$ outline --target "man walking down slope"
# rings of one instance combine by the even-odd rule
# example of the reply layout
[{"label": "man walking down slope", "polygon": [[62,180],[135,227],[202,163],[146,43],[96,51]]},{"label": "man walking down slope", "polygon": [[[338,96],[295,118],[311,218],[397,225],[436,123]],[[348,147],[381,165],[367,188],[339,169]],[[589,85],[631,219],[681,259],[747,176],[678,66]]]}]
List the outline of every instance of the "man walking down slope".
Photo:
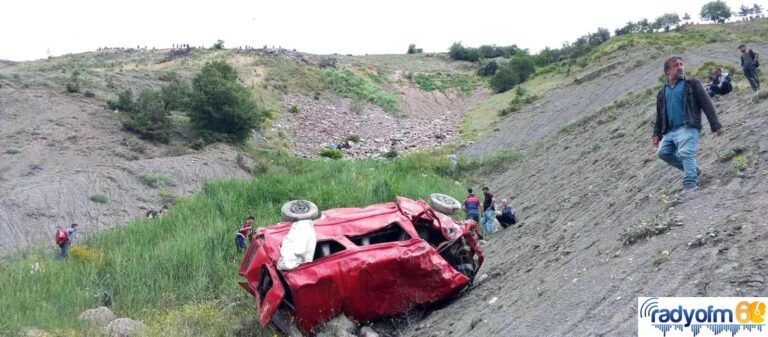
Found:
[{"label": "man walking down slope", "polygon": [[683,60],[678,56],[672,56],[664,62],[664,72],[669,78],[657,95],[656,114],[652,143],[658,149],[657,153],[659,157],[670,165],[683,171],[683,191],[681,196],[685,197],[698,189],[698,169],[695,155],[702,126],[701,115],[702,110],[707,118],[712,131],[719,136],[723,130],[716,114],[714,106],[708,94],[699,81],[685,76]]}]

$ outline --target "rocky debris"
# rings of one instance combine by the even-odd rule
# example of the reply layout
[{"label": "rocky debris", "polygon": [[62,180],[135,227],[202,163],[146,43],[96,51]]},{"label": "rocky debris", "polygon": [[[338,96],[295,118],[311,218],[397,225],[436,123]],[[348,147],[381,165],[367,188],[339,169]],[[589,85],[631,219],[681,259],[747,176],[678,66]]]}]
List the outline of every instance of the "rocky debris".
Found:
[{"label": "rocky debris", "polygon": [[358,334],[358,337],[380,337],[380,334],[378,333],[372,328],[368,326],[363,326],[360,330]]},{"label": "rocky debris", "polygon": [[[485,94],[463,98],[444,95],[442,99],[433,98],[432,105],[446,106],[439,114],[422,114],[418,111],[402,111],[405,116],[395,116],[372,104],[355,101],[347,98],[332,97],[324,100],[316,100],[310,97],[294,96],[288,95],[283,97],[282,104],[284,111],[273,125],[273,131],[285,136],[296,154],[317,158],[320,150],[324,148],[339,148],[343,153],[345,158],[363,158],[376,157],[392,150],[399,152],[438,147],[447,143],[456,141],[459,137],[458,126],[469,104]],[[289,113],[292,108],[298,113]]]},{"label": "rocky debris", "polygon": [[340,314],[326,323],[320,329],[319,335],[321,334],[326,337],[341,337],[354,336],[354,333],[357,328],[357,324],[351,320],[344,314]]},{"label": "rocky debris", "polygon": [[118,318],[109,323],[104,329],[105,334],[111,337],[130,337],[143,336],[147,332],[147,328],[142,322],[134,320],[127,318]]},{"label": "rocky debris", "polygon": [[704,235],[697,235],[693,240],[688,242],[688,246],[691,248],[695,248],[700,247],[705,245],[707,241]]},{"label": "rocky debris", "polygon": [[117,318],[115,314],[108,308],[104,306],[94,309],[86,310],[79,315],[78,319],[89,322],[93,325],[101,327],[106,326],[110,322]]}]

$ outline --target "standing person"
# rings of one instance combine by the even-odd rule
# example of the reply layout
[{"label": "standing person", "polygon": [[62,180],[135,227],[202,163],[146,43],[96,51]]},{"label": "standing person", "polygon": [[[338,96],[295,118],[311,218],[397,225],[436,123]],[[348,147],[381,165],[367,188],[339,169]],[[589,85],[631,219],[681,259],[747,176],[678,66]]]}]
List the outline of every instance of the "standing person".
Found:
[{"label": "standing person", "polygon": [[516,214],[515,210],[512,205],[510,205],[508,199],[503,199],[501,202],[502,207],[502,211],[500,215],[496,216],[496,218],[499,222],[502,227],[505,228],[509,226],[513,225],[517,223]]},{"label": "standing person", "polygon": [[475,195],[472,188],[467,188],[468,195],[464,202],[463,208],[466,213],[466,217],[465,220],[473,219],[474,221],[479,223],[479,216],[480,200]]},{"label": "standing person", "polygon": [[249,235],[252,225],[254,221],[254,216],[249,215],[245,221],[241,224],[239,229],[236,235],[236,244],[238,251],[242,253],[246,249],[245,240],[248,235]]},{"label": "standing person", "polygon": [[758,58],[760,54],[748,48],[744,43],[737,48],[741,51],[741,65],[743,69],[745,76],[748,80],[753,91],[758,91],[760,87],[759,79],[756,73],[759,63]]},{"label": "standing person", "polygon": [[495,203],[494,195],[490,192],[488,187],[484,186],[482,189],[484,195],[483,206],[483,215],[481,219],[480,224],[484,231],[489,234],[493,232],[495,211],[494,205]]},{"label": "standing person", "polygon": [[68,258],[68,249],[71,244],[74,240],[76,233],[78,225],[73,223],[70,228],[66,229],[58,225],[55,236],[55,240],[56,244],[60,247],[60,253],[58,258]]},{"label": "standing person", "polygon": [[702,127],[701,112],[705,113],[712,131],[719,136],[722,131],[722,127],[717,117],[713,103],[700,82],[684,75],[684,66],[682,58],[678,56],[672,56],[664,62],[664,72],[669,78],[657,95],[656,118],[652,139],[653,146],[658,149],[657,153],[659,157],[670,165],[683,171],[683,188],[682,197],[698,189],[698,177],[699,171],[695,156],[695,152],[698,146],[700,131]]}]

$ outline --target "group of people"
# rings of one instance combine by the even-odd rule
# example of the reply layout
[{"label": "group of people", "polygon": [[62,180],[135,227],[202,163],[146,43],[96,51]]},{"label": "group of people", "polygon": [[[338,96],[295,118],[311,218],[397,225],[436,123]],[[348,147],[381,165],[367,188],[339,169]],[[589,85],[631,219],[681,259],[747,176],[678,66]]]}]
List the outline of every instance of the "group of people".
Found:
[{"label": "group of people", "polygon": [[480,199],[474,193],[472,188],[467,189],[468,195],[465,199],[462,207],[466,214],[466,220],[471,219],[478,222],[484,233],[489,234],[494,232],[494,219],[498,221],[503,228],[517,224],[516,211],[510,203],[508,199],[502,199],[501,204],[501,210],[497,216],[496,212],[496,199],[487,186],[483,186],[482,189],[484,199],[481,206]]},{"label": "group of people", "polygon": [[[741,52],[741,65],[745,75],[753,91],[758,91],[760,87],[759,75],[756,73],[759,66],[758,53],[743,44],[738,47]],[[710,72],[709,81],[705,87],[710,97],[715,97],[715,95],[725,95],[731,92],[733,88],[731,82],[731,78],[728,72],[723,72],[722,68],[716,67]]]},{"label": "group of people", "polygon": [[[652,144],[657,150],[658,157],[667,163],[683,172],[681,197],[686,198],[699,189],[699,178],[702,172],[697,163],[695,155],[702,127],[702,111],[706,117],[709,123],[711,131],[717,136],[722,134],[723,128],[719,120],[711,97],[730,86],[730,78],[717,67],[714,72],[715,77],[706,89],[700,82],[695,79],[685,76],[683,59],[679,56],[672,56],[665,61],[663,67],[667,80],[657,95],[656,116],[652,138]],[[759,66],[758,53],[742,44],[738,47],[741,52],[741,65],[753,91],[758,91],[760,87],[757,71]]]}]

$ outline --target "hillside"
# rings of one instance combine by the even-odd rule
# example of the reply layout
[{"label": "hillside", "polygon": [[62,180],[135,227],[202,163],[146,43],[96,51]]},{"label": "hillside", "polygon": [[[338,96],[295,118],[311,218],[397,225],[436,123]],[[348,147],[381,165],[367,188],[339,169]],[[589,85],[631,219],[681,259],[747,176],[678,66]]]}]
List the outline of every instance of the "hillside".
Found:
[{"label": "hillside", "polygon": [[[435,147],[458,138],[456,127],[468,106],[488,95],[474,79],[470,63],[449,62],[441,55],[343,56],[308,55],[286,50],[222,50],[182,49],[160,50],[108,49],[29,62],[3,62],[0,66],[0,226],[0,256],[14,250],[48,246],[55,226],[79,222],[85,236],[125,223],[152,208],[157,209],[198,191],[206,180],[221,178],[249,179],[254,163],[246,148],[219,143],[197,150],[193,149],[194,137],[188,130],[189,118],[182,112],[172,112],[173,136],[170,144],[150,142],[122,129],[121,121],[125,113],[106,109],[106,101],[116,99],[119,93],[130,89],[136,96],[142,89],[156,89],[178,80],[188,80],[209,60],[225,60],[237,68],[242,83],[248,85],[260,105],[271,117],[251,143],[318,159],[319,149],[355,134],[357,143],[344,154],[349,158],[374,156],[384,152]],[[358,80],[377,95],[391,98],[392,106],[388,111],[367,99],[333,91],[325,75]],[[413,81],[403,78],[420,72],[438,80],[445,78],[463,79],[455,89],[448,87],[443,90],[420,90]],[[82,88],[70,94],[64,88],[76,79]],[[324,70],[317,64],[330,61],[339,63]],[[99,196],[106,196],[106,203],[92,201]],[[360,89],[345,81],[346,88]]]},{"label": "hillside", "polygon": [[[404,195],[418,199],[438,190],[461,198],[465,186],[489,185],[498,198],[510,198],[518,210],[522,225],[490,235],[479,282],[455,301],[413,321],[410,314],[385,333],[394,336],[632,336],[636,330],[637,296],[765,296],[768,177],[768,94],[752,94],[739,70],[737,45],[746,40],[757,51],[768,51],[768,20],[762,22],[691,26],[686,33],[636,34],[614,38],[580,58],[547,66],[522,85],[535,100],[501,117],[499,113],[516,96],[515,90],[494,95],[474,73],[475,64],[449,61],[444,55],[319,56],[283,50],[106,50],[31,62],[0,62],[0,231],[0,255],[22,248],[23,254],[7,254],[0,277],[0,334],[35,327],[63,336],[99,336],[101,331],[76,320],[78,313],[97,306],[102,293],[111,292],[118,315],[144,320],[153,336],[263,336],[272,334],[256,327],[252,299],[235,284],[239,258],[232,241],[234,226],[250,209],[260,226],[274,223],[284,200],[308,198],[323,208],[361,206]],[[121,113],[103,107],[123,89],[159,88],[173,78],[188,80],[209,60],[227,60],[271,117],[245,145],[212,144],[195,151],[188,117],[181,111],[172,111],[173,139],[169,145],[145,141],[121,129]],[[715,138],[705,126],[697,158],[704,172],[703,187],[693,198],[679,202],[680,174],[657,159],[650,143],[652,117],[664,59],[675,53],[685,57],[687,74],[701,79],[712,66],[728,67],[736,84],[734,92],[715,101],[725,134]],[[70,261],[54,261],[50,235],[56,225],[77,221],[84,226],[83,247]],[[348,158],[376,158],[351,161],[316,160],[320,149],[353,136],[360,137],[343,154]],[[124,223],[163,203],[175,204],[166,218]],[[65,93],[76,69],[83,82],[83,93]],[[665,232],[645,239],[639,233],[659,227]],[[449,154],[460,154],[458,169],[450,169]],[[107,204],[89,200],[96,193],[107,196]],[[383,153],[398,154],[396,160],[380,160]],[[29,271],[39,261],[42,271]]]},{"label": "hillside", "polygon": [[[497,131],[468,147],[467,153],[478,154],[514,146],[522,150],[525,159],[485,179],[498,198],[510,197],[524,219],[521,226],[493,234],[488,247],[487,279],[451,306],[428,315],[425,321],[411,327],[407,336],[629,336],[636,332],[636,298],[640,296],[766,296],[765,240],[768,236],[768,165],[768,100],[765,91],[754,96],[740,71],[737,46],[741,40],[725,38],[721,41],[675,50],[671,47],[642,45],[599,56],[579,73],[564,77],[533,104],[495,124]],[[656,96],[664,60],[674,53],[684,57],[688,74],[700,76],[710,69],[704,62],[712,61],[731,70],[737,87],[733,93],[714,101],[725,131],[722,137],[713,137],[706,122],[697,157],[704,174],[702,190],[693,198],[680,203],[673,198],[681,190],[679,173],[658,159],[650,143]],[[667,226],[667,233],[624,245],[626,230]],[[755,50],[767,50],[766,35],[761,33],[762,43],[750,43]],[[745,29],[738,24],[714,29],[730,33]],[[706,239],[705,245],[691,244],[700,235]],[[625,41],[617,38],[603,48]],[[765,20],[756,27],[765,30]]]}]

